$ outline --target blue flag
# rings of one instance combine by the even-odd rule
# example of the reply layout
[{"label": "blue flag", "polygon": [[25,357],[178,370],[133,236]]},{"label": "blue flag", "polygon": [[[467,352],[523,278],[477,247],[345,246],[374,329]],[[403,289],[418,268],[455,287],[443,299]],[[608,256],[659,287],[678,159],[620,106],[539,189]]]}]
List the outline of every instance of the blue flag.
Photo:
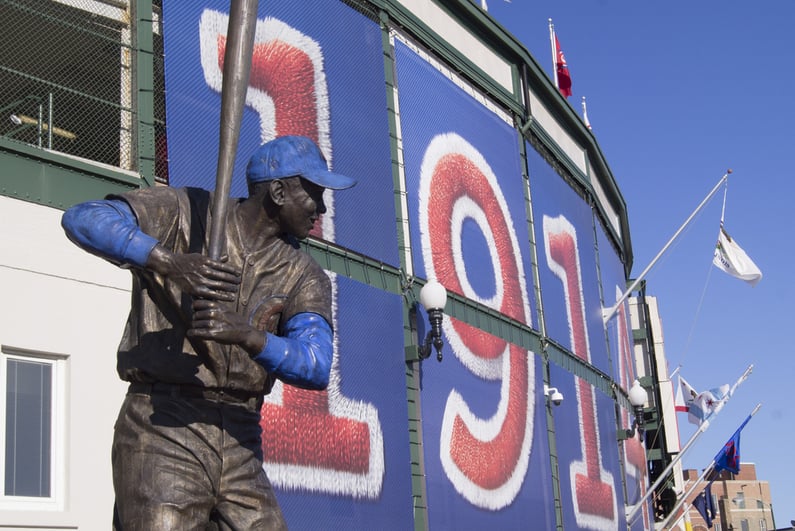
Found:
[{"label": "blue flag", "polygon": [[727,470],[733,473],[739,473],[740,467],[740,435],[741,431],[750,419],[752,415],[749,415],[739,428],[735,432],[731,438],[726,442],[724,446],[714,459],[715,463],[715,472],[718,473],[723,470]]},{"label": "blue flag", "polygon": [[716,512],[711,491],[712,482],[710,481],[704,491],[699,494],[693,502],[692,505],[697,509],[704,520],[708,528],[712,528],[713,521],[716,515]]},{"label": "blue flag", "polygon": [[739,447],[740,443],[740,432],[738,431],[727,442],[716,457],[715,462],[715,467],[716,471],[727,470],[735,474],[739,472],[740,468],[740,451]]}]

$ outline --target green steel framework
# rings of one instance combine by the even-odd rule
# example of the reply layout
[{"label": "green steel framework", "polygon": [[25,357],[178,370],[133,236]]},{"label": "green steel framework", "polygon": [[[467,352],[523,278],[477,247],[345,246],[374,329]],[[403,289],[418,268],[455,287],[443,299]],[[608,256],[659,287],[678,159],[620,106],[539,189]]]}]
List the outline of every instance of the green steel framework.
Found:
[{"label": "green steel framework", "polygon": [[[518,41],[469,0],[436,0],[437,4],[513,65],[514,93],[505,90],[395,0],[343,0],[381,25],[384,57],[384,71],[392,150],[392,169],[395,193],[395,210],[399,218],[404,215],[399,188],[400,174],[394,93],[394,63],[389,34],[395,28],[410,35],[470,83],[476,86],[513,116],[520,136],[520,154],[525,158],[526,141],[539,150],[590,205],[621,255],[628,276],[633,263],[625,203],[594,137],[549,80],[536,61]],[[152,0],[133,0],[134,40],[134,95],[137,174],[103,166],[0,137],[0,194],[27,201],[62,209],[78,202],[129,189],[154,185],[154,84]],[[405,262],[398,268],[333,244],[310,239],[304,243],[304,248],[327,270],[404,298],[404,338],[406,346],[406,376],[409,436],[415,521],[415,530],[428,528],[422,444],[417,338],[411,323],[411,312],[424,280],[408,277]],[[541,330],[535,330],[488,307],[451,293],[444,313],[542,357],[544,381],[548,383],[550,362],[583,379],[614,399],[617,405],[630,410],[626,394],[609,375],[588,364],[545,335],[531,205],[526,174],[524,175],[532,275]],[[607,221],[605,210],[598,200],[590,181],[532,117],[532,110],[524,106],[530,88],[584,149],[595,174],[604,177],[600,182],[614,211],[620,216],[620,237]],[[553,417],[548,404],[547,415],[557,528],[563,529]],[[400,219],[396,219],[401,260],[405,261],[406,237]]]}]

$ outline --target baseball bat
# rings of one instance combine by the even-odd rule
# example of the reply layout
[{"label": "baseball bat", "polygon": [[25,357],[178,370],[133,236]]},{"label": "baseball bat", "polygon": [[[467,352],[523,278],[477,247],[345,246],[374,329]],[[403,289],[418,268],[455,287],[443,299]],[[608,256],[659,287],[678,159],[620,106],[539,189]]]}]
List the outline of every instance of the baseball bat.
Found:
[{"label": "baseball bat", "polygon": [[228,207],[232,176],[234,166],[251,66],[258,7],[258,0],[231,0],[223,68],[218,161],[216,175],[216,186],[211,218],[208,252],[210,258],[219,259],[224,248],[225,225]]}]

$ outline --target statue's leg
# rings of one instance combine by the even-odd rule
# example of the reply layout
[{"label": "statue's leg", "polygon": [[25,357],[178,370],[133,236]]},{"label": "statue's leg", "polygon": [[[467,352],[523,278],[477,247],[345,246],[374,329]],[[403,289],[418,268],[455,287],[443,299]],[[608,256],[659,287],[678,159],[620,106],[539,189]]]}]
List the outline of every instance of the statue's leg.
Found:
[{"label": "statue's leg", "polygon": [[213,518],[220,530],[245,530],[252,529],[275,530],[286,530],[287,527],[270,482],[262,466],[262,450],[259,406],[252,408],[230,405],[222,409],[224,432],[223,454],[224,456],[220,490]]},{"label": "statue's leg", "polygon": [[128,394],[122,406],[115,428],[112,456],[114,485],[116,496],[117,530],[182,530],[205,529],[213,506],[221,468],[221,459],[213,446],[221,440],[217,412],[210,408],[201,408],[187,400],[160,395]]}]

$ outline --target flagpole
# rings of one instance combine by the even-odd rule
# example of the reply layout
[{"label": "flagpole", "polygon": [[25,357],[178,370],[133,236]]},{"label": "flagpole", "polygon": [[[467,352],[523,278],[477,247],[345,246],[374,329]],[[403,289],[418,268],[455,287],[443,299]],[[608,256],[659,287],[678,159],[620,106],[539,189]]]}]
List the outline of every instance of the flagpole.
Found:
[{"label": "flagpole", "polygon": [[[686,502],[686,501],[692,494],[708,474],[711,473],[715,466],[717,455],[716,456],[704,470],[704,471],[685,494],[681,497],[677,504],[672,510],[660,526],[655,526],[656,529],[664,529],[674,515]],[[743,428],[747,423],[759,410],[762,404],[759,402],[751,413],[735,433]]]},{"label": "flagpole", "polygon": [[693,504],[691,504],[686,507],[684,507],[681,515],[670,525],[670,529],[674,529],[679,523],[682,519],[686,518],[692,505]]},{"label": "flagpole", "polygon": [[692,435],[690,439],[669,464],[660,474],[652,486],[647,489],[646,494],[642,497],[640,501],[632,505],[627,512],[627,522],[631,523],[645,502],[652,496],[655,489],[660,486],[667,476],[700,436],[709,428],[711,419],[718,414],[731,397],[738,386],[748,378],[754,368],[752,363],[744,372],[732,386],[729,390],[724,398],[715,407],[699,426],[697,431]]},{"label": "flagpole", "polygon": [[724,220],[725,212],[727,197],[727,191],[728,187],[724,187],[724,191],[722,209],[721,213],[720,224],[720,228],[722,229],[724,224]]},{"label": "flagpole", "polygon": [[685,505],[686,501],[699,486],[704,479],[714,468],[716,462],[714,458],[706,468],[705,468],[701,475],[697,478],[691,487],[683,495],[669,514],[667,518],[659,525],[655,525],[655,529],[660,530],[665,529],[672,518],[681,507]]},{"label": "flagpole", "polygon": [[632,292],[661,257],[670,247],[676,239],[697,214],[714,195],[723,183],[727,181],[729,175],[733,171],[729,169],[687,219],[655,257],[652,261],[641,273],[613,306],[602,310],[603,317],[603,321],[605,325],[617,312],[622,303],[627,299]]},{"label": "flagpole", "polygon": [[557,65],[557,51],[556,47],[555,42],[554,26],[550,17],[548,20],[549,23],[550,39],[552,54],[552,66],[553,76],[554,82],[556,89],[559,88],[558,82]]}]

